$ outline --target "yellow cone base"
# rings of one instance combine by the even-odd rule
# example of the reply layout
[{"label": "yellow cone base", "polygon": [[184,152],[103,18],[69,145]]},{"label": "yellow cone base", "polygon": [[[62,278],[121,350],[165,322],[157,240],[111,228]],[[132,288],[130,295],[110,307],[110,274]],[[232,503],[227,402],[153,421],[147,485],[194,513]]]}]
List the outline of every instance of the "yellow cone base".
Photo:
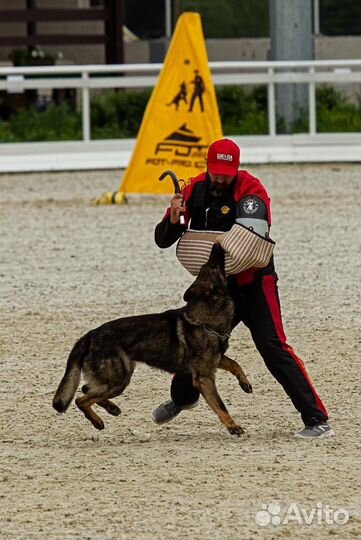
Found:
[{"label": "yellow cone base", "polygon": [[116,191],[112,192],[107,192],[103,193],[100,197],[93,199],[93,204],[96,205],[105,205],[116,204],[120,205],[127,204],[128,201],[125,192],[121,191]]}]

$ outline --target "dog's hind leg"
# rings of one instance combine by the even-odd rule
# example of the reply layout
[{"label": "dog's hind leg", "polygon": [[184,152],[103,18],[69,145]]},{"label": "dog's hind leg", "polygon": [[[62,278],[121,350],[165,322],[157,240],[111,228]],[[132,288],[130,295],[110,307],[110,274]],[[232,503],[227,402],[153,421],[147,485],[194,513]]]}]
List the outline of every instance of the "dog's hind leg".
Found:
[{"label": "dog's hind leg", "polygon": [[253,391],[252,386],[240,365],[234,360],[230,358],[225,355],[224,354],[217,368],[219,368],[229,372],[235,376],[238,380],[241,387],[246,393],[252,393]]},{"label": "dog's hind leg", "polygon": [[[119,406],[118,406],[108,399],[103,399],[105,400],[98,401],[96,404],[106,410],[110,415],[114,416],[118,416],[121,414],[121,410]],[[83,385],[82,390],[82,391],[85,395],[89,390],[90,389],[88,385]]]},{"label": "dog's hind leg", "polygon": [[91,386],[85,385],[82,390],[86,389],[87,391],[84,395],[76,399],[75,402],[78,407],[83,413],[87,419],[91,422],[96,429],[101,430],[105,427],[102,419],[96,414],[92,408],[93,405],[98,405],[105,409],[108,413],[117,416],[122,412],[119,407],[111,402],[108,398],[116,397],[121,394],[129,382],[127,380],[125,383],[109,390],[109,387],[101,392],[97,389],[92,389]]},{"label": "dog's hind leg", "polygon": [[96,396],[90,397],[88,393],[76,399],[75,402],[78,408],[82,411],[85,416],[93,425],[96,429],[101,430],[105,428],[104,423],[100,417],[93,411],[91,407],[98,402],[102,400]]},{"label": "dog's hind leg", "polygon": [[217,390],[214,379],[210,376],[193,376],[193,384],[201,393],[208,404],[217,415],[222,423],[223,423],[230,433],[239,436],[245,431],[238,425],[237,425],[229,413]]},{"label": "dog's hind leg", "polygon": [[118,416],[121,414],[121,410],[119,406],[115,404],[111,401],[107,399],[106,400],[102,400],[98,402],[97,401],[97,405],[103,408],[109,414],[113,416]]},{"label": "dog's hind leg", "polygon": [[86,391],[85,395],[76,399],[75,402],[78,407],[83,413],[89,421],[93,424],[95,428],[101,430],[105,428],[104,423],[100,417],[92,410],[92,405],[98,405],[106,410],[110,414],[114,416],[121,414],[121,409],[116,405],[110,401],[110,399],[119,396],[125,389],[129,385],[133,371],[131,369],[126,375],[121,383],[116,385],[110,383],[102,388],[92,387],[92,384],[87,384],[82,387],[82,392]]},{"label": "dog's hind leg", "polygon": [[100,430],[104,429],[104,423],[100,417],[93,411],[92,406],[97,405],[103,408],[110,414],[117,417],[121,412],[120,408],[109,400],[120,395],[129,384],[135,367],[135,362],[132,361],[120,345],[116,346],[116,354],[112,356],[100,356],[97,350],[93,356],[89,356],[84,364],[83,371],[83,375],[86,383],[82,388],[84,395],[76,399],[75,403],[95,428]]}]

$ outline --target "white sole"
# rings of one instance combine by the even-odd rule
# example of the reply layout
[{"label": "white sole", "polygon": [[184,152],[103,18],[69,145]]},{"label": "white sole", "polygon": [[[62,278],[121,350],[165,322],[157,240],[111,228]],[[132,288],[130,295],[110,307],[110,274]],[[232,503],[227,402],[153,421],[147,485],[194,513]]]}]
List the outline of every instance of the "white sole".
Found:
[{"label": "white sole", "polygon": [[328,431],[323,433],[323,434],[315,436],[304,436],[298,433],[293,436],[296,438],[312,440],[318,440],[324,438],[334,437],[336,435],[334,431],[332,430]]}]

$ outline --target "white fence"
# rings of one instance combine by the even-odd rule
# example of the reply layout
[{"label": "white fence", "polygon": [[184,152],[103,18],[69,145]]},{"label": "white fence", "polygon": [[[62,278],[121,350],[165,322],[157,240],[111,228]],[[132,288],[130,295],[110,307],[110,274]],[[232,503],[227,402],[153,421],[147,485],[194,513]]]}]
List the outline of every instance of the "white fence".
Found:
[{"label": "white fence", "polygon": [[[301,136],[302,144],[308,141],[310,146],[314,146],[315,136],[322,136],[317,134],[316,109],[316,85],[321,83],[336,84],[361,84],[361,60],[326,60],[322,61],[225,62],[209,62],[215,86],[236,85],[266,85],[268,98],[268,144],[279,145],[281,140],[286,141],[285,136],[276,135],[276,126],[275,84],[295,83],[308,85],[309,113],[309,133]],[[90,93],[91,89],[130,88],[139,88],[154,87],[163,64],[124,64],[122,65],[90,65],[26,67],[0,67],[0,89],[12,92],[21,92],[27,89],[54,89],[75,88],[81,92],[83,145],[84,151],[91,138],[90,111]],[[354,148],[351,160],[361,160],[361,147],[358,142],[358,134],[340,134],[343,144],[351,144]],[[6,149],[0,144],[0,160]],[[43,146],[45,152],[46,143],[37,143],[37,148]],[[288,136],[289,140],[298,141],[297,136]],[[336,139],[334,134],[330,135],[334,145]],[[17,147],[30,143],[20,143]],[[257,137],[247,138],[254,141]],[[266,137],[262,136],[263,144]]]}]

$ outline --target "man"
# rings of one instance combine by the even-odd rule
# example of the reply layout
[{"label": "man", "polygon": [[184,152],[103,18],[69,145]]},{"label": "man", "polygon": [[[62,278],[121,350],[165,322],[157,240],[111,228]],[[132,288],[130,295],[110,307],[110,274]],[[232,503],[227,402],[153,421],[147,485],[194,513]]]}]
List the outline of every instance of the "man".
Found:
[{"label": "man", "polygon": [[198,98],[201,110],[201,112],[204,112],[203,94],[205,91],[205,87],[203,79],[199,74],[199,70],[194,70],[195,76],[193,80],[191,82],[194,86],[194,87],[188,111],[191,112],[193,109],[195,102],[196,99]]},{"label": "man", "polygon": [[[228,231],[235,222],[251,228],[263,237],[268,237],[271,221],[270,200],[265,189],[259,180],[243,170],[239,171],[240,151],[237,145],[229,139],[221,139],[210,145],[207,155],[207,171],[192,179],[182,193],[174,196],[162,221],[155,227],[155,243],[162,248],[170,247],[183,233],[191,221],[191,228],[199,230]],[[283,328],[277,288],[277,276],[272,258],[267,267],[260,269],[252,268],[228,278],[229,287],[235,303],[236,312],[233,328],[241,321],[250,329],[253,340],[269,371],[282,386],[296,408],[300,413],[306,427],[294,436],[305,439],[318,439],[335,435],[328,421],[328,414],[324,405],[315,390],[302,361],[287,343]],[[171,385],[171,399],[160,405],[153,411],[152,418],[158,425],[171,421],[183,410],[196,407],[200,394],[192,385],[192,376],[188,375],[174,376]],[[185,225],[181,225],[179,217],[183,214],[185,218]]]}]

